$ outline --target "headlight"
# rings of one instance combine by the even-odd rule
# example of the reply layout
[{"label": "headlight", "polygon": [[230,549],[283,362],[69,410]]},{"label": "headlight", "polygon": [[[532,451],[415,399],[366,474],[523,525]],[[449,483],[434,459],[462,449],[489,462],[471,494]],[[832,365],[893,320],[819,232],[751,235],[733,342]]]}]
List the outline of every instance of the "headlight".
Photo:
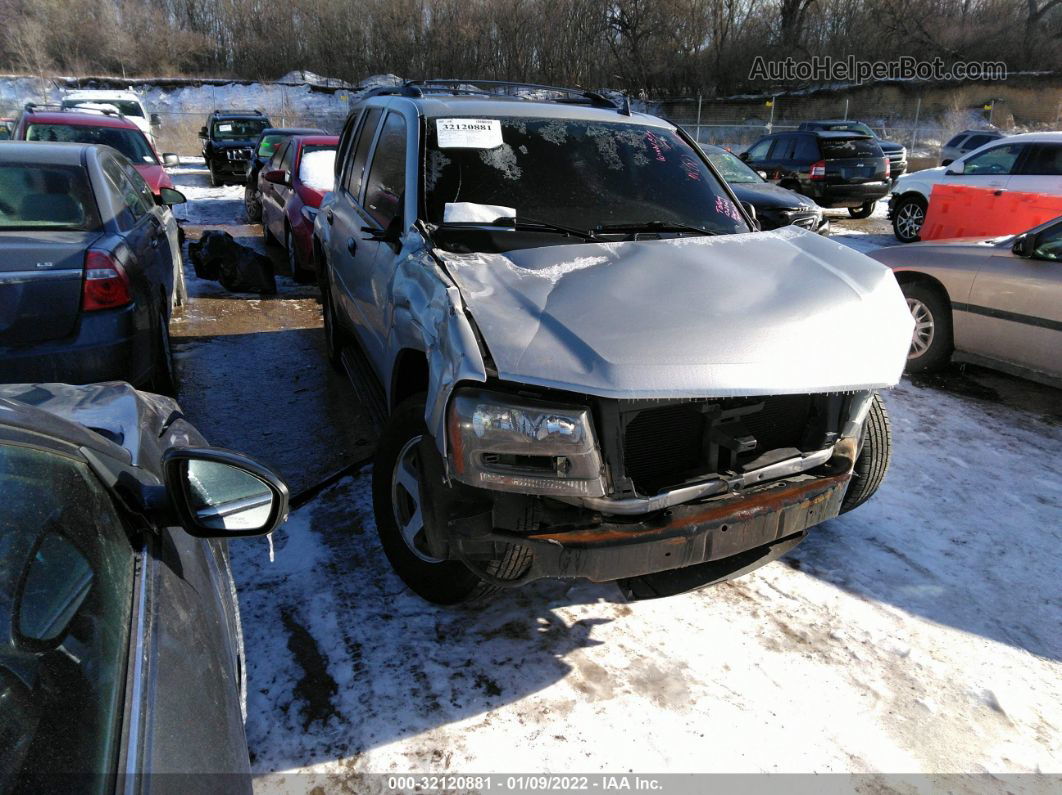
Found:
[{"label": "headlight", "polygon": [[586,407],[554,404],[475,389],[457,391],[451,403],[448,416],[449,455],[453,478],[472,486],[530,494],[562,496],[605,496],[600,454],[594,437],[590,412]]},{"label": "headlight", "polygon": [[301,213],[304,219],[306,219],[312,226],[318,213],[318,209],[304,205],[301,209]]}]

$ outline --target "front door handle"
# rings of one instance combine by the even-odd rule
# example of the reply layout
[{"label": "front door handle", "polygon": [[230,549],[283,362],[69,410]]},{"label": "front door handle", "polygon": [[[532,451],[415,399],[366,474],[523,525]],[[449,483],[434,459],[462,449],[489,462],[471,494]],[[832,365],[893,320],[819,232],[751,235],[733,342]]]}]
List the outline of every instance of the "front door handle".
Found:
[{"label": "front door handle", "polygon": [[347,243],[346,244],[348,252],[352,255],[356,255],[357,245],[355,239],[351,237],[347,239]]},{"label": "front door handle", "polygon": [[150,244],[152,248],[156,248],[157,249],[159,245],[159,236],[155,236],[151,238]]}]

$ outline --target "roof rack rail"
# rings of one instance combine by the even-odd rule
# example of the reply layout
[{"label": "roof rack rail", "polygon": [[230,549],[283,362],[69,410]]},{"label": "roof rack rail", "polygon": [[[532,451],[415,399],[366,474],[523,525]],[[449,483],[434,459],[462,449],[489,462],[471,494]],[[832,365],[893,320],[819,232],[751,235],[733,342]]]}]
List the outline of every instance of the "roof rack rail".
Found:
[{"label": "roof rack rail", "polygon": [[[62,112],[93,113],[110,116],[123,117],[122,112],[113,106],[103,108],[110,103],[102,102],[93,102],[85,101],[85,103],[71,106],[67,106],[56,103],[43,103],[27,102],[24,106],[24,112]],[[96,104],[100,107],[90,107]]]},{"label": "roof rack rail", "polygon": [[263,112],[259,109],[217,109],[217,108],[212,111],[210,115],[255,115],[262,116]]},{"label": "roof rack rail", "polygon": [[418,97],[434,90],[455,94],[480,94],[486,96],[502,93],[506,96],[521,97],[513,91],[518,89],[549,92],[564,95],[556,102],[579,103],[590,104],[594,106],[614,109],[625,115],[631,115],[630,99],[624,94],[621,102],[606,96],[602,93],[577,87],[565,87],[523,82],[450,78],[433,78],[421,80],[411,80],[400,86],[375,88],[364,96],[397,95]]}]

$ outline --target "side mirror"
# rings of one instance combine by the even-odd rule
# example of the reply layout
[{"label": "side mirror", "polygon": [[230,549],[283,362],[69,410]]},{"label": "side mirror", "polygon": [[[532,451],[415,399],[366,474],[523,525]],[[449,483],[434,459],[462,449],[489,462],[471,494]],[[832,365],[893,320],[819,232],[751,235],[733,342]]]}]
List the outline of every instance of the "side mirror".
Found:
[{"label": "side mirror", "polygon": [[362,227],[362,232],[367,234],[371,239],[379,242],[383,242],[387,244],[397,251],[400,247],[400,242],[403,225],[401,218],[397,216],[391,220],[386,228],[381,230],[374,227]]},{"label": "side mirror", "polygon": [[243,455],[217,448],[172,448],[162,455],[165,481],[170,500],[183,526],[190,535],[201,537],[237,537],[268,534],[285,521],[288,513],[288,489],[283,480],[274,472]]},{"label": "side mirror", "polygon": [[1015,240],[1012,246],[1012,252],[1020,257],[1031,258],[1035,252],[1036,246],[1036,238],[1029,234],[1021,234]]},{"label": "side mirror", "polygon": [[198,137],[202,139],[207,139],[207,128],[205,127],[201,127],[198,133]]},{"label": "side mirror", "polygon": [[945,175],[955,176],[956,175],[962,175],[964,172],[964,165],[960,162],[954,161],[948,165],[945,171]]},{"label": "side mirror", "polygon": [[739,153],[738,157],[743,161],[748,161],[749,157],[749,155],[747,151],[742,151],[744,152]]},{"label": "side mirror", "polygon": [[767,172],[761,170],[757,170],[756,172],[758,176],[762,179],[766,181],[768,177],[767,176]]},{"label": "side mirror", "polygon": [[171,167],[180,165],[180,159],[178,155],[174,153],[163,153],[162,157],[164,166]]},{"label": "side mirror", "polygon": [[286,171],[279,169],[275,169],[264,172],[263,179],[271,183],[285,186],[289,184],[289,178]]},{"label": "side mirror", "polygon": [[743,200],[740,204],[752,221],[753,229],[755,231],[760,231],[760,227],[757,216],[755,206],[751,203]]},{"label": "side mirror", "polygon": [[160,189],[158,202],[162,205],[170,206],[177,204],[185,203],[187,200],[184,194],[172,188],[164,187]]},{"label": "side mirror", "polygon": [[150,113],[150,124],[153,126],[161,126],[161,121],[160,117],[158,113]]}]

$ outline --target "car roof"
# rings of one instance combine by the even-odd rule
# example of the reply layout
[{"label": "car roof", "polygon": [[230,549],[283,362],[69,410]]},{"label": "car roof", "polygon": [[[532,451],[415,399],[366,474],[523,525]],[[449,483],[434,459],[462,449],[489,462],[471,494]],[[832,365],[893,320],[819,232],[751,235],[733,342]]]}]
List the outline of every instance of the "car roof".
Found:
[{"label": "car roof", "polygon": [[1062,143],[1062,132],[1035,132],[1012,135],[1003,135],[1008,139],[1008,143],[1020,142],[1039,143]]},{"label": "car roof", "polygon": [[262,136],[283,134],[292,136],[299,135],[325,134],[325,131],[319,128],[287,128],[272,127],[264,129],[261,133]]},{"label": "car roof", "polygon": [[321,135],[298,135],[292,137],[297,141],[297,145],[301,146],[310,145],[338,145],[339,136]]},{"label": "car roof", "polygon": [[407,102],[424,118],[469,117],[488,117],[554,118],[609,123],[635,123],[672,130],[675,126],[653,115],[632,112],[629,116],[615,108],[531,99],[515,96],[479,94],[460,94],[428,93],[420,97],[397,95],[380,95],[365,100],[356,107],[394,107]]},{"label": "car roof", "polygon": [[100,113],[86,113],[74,111],[36,111],[31,109],[26,111],[29,123],[62,124],[72,126],[103,127],[125,129],[140,130],[133,122],[122,116]]},{"label": "car roof", "polygon": [[44,163],[58,165],[68,165],[81,166],[87,150],[93,149],[95,145],[80,143],[52,142],[1,141],[0,146],[0,162],[13,163]]}]

